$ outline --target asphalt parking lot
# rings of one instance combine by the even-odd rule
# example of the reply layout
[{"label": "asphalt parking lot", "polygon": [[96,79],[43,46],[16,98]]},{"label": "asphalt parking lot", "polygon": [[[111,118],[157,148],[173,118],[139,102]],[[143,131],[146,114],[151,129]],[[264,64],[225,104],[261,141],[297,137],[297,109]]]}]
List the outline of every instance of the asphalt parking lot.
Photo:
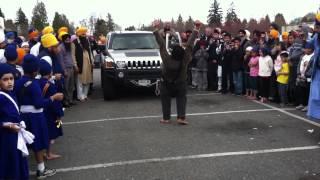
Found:
[{"label": "asphalt parking lot", "polygon": [[113,101],[103,101],[98,72],[95,72],[95,90],[89,101],[66,110],[66,115],[64,119],[64,136],[58,140],[54,148],[56,152],[62,154],[64,158],[48,162],[48,166],[58,169],[57,175],[47,179],[66,180],[219,180],[306,180],[320,179],[317,175],[320,171],[320,148],[318,144],[320,137],[317,133],[311,134],[307,132],[308,128],[318,130],[318,125],[309,121],[302,113],[298,112],[291,107],[280,109],[274,104],[265,105],[240,97],[213,93],[189,91],[187,107],[189,126],[167,125],[160,125],[161,113],[160,99],[149,92],[133,92],[128,90],[127,95]]}]

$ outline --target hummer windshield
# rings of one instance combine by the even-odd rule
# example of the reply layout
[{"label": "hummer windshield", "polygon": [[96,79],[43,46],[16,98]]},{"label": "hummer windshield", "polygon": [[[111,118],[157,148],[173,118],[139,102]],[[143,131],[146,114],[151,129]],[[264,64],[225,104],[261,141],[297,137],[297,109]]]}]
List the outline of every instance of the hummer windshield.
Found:
[{"label": "hummer windshield", "polygon": [[125,34],[114,34],[110,40],[110,43],[108,49],[119,50],[139,49],[157,49],[159,48],[157,43],[153,34],[142,34],[144,33],[138,34],[127,34],[123,33]]}]

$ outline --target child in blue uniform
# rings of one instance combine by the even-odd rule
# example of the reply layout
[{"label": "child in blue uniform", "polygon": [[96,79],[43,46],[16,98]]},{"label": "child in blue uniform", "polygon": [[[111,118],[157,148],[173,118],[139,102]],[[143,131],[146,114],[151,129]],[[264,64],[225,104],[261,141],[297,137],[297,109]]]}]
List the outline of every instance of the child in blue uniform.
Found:
[{"label": "child in blue uniform", "polygon": [[[51,151],[50,145],[54,144],[54,140],[63,135],[61,118],[62,118],[64,114],[62,104],[60,101],[54,101],[53,103],[49,104],[50,105],[44,108],[44,113],[47,120],[49,136],[49,147],[47,151],[47,156],[45,157],[49,160],[50,160],[62,157],[61,156],[53,153]],[[45,98],[49,98],[53,95],[57,93],[57,88],[55,84],[50,81],[52,74],[52,68],[50,64],[46,61],[44,60],[40,60],[40,70],[39,72],[42,78],[39,80],[40,86],[42,90],[42,96]]]},{"label": "child in blue uniform", "polygon": [[46,99],[42,97],[41,89],[38,81],[34,79],[38,73],[39,67],[39,59],[32,55],[25,55],[22,66],[24,71],[24,76],[17,81],[16,85],[15,92],[18,98],[20,104],[21,118],[25,121],[30,132],[34,134],[35,138],[32,148],[35,153],[35,157],[38,165],[37,168],[37,178],[42,179],[46,177],[54,175],[57,172],[54,170],[46,169],[44,163],[44,155],[49,146],[48,127],[46,119],[43,112],[43,108],[47,107],[50,104],[57,100],[60,101],[63,99],[63,95],[60,93],[52,96]]},{"label": "child in blue uniform", "polygon": [[21,78],[21,74],[22,74],[17,68],[17,64],[16,66],[18,55],[17,50],[15,45],[7,45],[7,47],[5,49],[4,55],[7,61],[7,65],[8,63],[12,68],[13,66],[12,70],[13,68],[13,73],[15,81],[16,81]]},{"label": "child in blue uniform", "polygon": [[17,146],[18,142],[18,134],[21,129],[19,125],[21,122],[19,111],[16,101],[16,99],[12,92],[14,85],[14,81],[13,70],[11,66],[7,64],[0,64],[0,180],[28,180],[29,176],[28,163],[26,157],[23,157],[22,151],[18,150]]}]

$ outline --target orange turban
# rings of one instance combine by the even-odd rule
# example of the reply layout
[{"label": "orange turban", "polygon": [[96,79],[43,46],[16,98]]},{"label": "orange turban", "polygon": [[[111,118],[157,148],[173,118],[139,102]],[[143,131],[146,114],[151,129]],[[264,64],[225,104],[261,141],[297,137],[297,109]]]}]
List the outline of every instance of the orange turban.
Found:
[{"label": "orange turban", "polygon": [[21,65],[23,61],[23,59],[26,54],[25,50],[22,48],[17,48],[18,59],[17,57],[18,60],[17,63],[19,65]]},{"label": "orange turban", "polygon": [[270,31],[270,36],[274,38],[274,39],[278,39],[279,37],[279,32],[277,30],[273,29]]},{"label": "orange turban", "polygon": [[35,31],[33,31],[28,34],[29,41],[31,39],[37,38],[35,37],[38,37],[39,33],[37,30]]}]

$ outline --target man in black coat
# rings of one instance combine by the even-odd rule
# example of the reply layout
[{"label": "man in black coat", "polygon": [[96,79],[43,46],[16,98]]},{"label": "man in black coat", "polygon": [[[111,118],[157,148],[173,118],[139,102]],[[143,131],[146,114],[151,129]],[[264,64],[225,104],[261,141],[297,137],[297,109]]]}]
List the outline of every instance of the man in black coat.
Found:
[{"label": "man in black coat", "polygon": [[232,54],[233,44],[231,40],[231,34],[227,33],[225,33],[224,38],[224,45],[222,51],[222,58],[221,62],[222,70],[222,89],[221,93],[224,94],[226,94],[229,90],[229,92],[233,93],[234,89],[233,78],[232,68],[231,66],[232,58]]},{"label": "man in black coat", "polygon": [[219,30],[215,29],[213,32],[213,38],[214,39],[210,40],[208,50],[209,55],[208,68],[208,90],[211,91],[216,91],[218,88],[218,73],[217,75],[218,68],[218,64],[221,60],[220,49],[222,44],[221,43],[220,34]]}]

